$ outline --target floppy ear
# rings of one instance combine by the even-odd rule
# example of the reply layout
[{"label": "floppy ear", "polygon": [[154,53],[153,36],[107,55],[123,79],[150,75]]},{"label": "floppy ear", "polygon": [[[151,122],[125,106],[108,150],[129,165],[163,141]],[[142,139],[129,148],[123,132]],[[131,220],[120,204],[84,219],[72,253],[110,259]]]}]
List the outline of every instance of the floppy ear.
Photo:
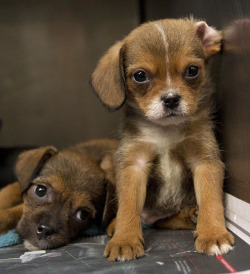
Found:
[{"label": "floppy ear", "polygon": [[99,62],[95,70],[92,75],[91,83],[94,90],[98,97],[109,110],[114,111],[122,107],[126,99],[125,87],[124,70],[124,64],[122,50],[123,42],[118,42],[112,46]]},{"label": "floppy ear", "polygon": [[203,49],[206,59],[208,59],[217,53],[221,50],[222,40],[222,33],[211,27],[206,24],[206,22],[202,21],[198,22],[196,22],[197,30],[197,34],[201,41],[203,46]]},{"label": "floppy ear", "polygon": [[55,147],[51,146],[46,146],[48,147],[44,147],[27,151],[24,152],[20,154],[17,160],[15,168],[15,172],[19,183],[20,185],[22,194],[27,190],[30,185],[32,180],[36,177],[37,177],[39,173],[45,164],[53,155],[57,153],[57,149]]}]

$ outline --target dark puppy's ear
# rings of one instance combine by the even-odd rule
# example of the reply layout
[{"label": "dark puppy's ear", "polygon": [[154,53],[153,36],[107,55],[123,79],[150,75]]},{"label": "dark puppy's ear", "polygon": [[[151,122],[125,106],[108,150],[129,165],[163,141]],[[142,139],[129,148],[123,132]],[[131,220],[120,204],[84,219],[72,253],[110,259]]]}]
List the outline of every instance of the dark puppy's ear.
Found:
[{"label": "dark puppy's ear", "polygon": [[209,26],[203,21],[199,21],[201,22],[196,22],[197,30],[197,34],[201,41],[203,46],[203,49],[206,59],[208,59],[217,53],[221,50],[222,40],[222,34],[221,32],[216,30],[216,29]]},{"label": "dark puppy's ear", "polygon": [[57,149],[55,147],[51,146],[46,146],[48,147],[44,147],[27,151],[24,152],[20,154],[17,160],[15,168],[15,171],[18,181],[20,184],[22,194],[27,190],[31,182],[34,178],[38,176],[39,173],[48,159],[50,159],[53,155],[57,153]]},{"label": "dark puppy's ear", "polygon": [[103,103],[110,111],[114,111],[122,107],[126,99],[124,72],[124,62],[123,53],[124,49],[123,46],[123,42],[118,42],[110,48],[106,54],[102,57],[92,75],[91,83],[93,88],[95,92],[99,98]]},{"label": "dark puppy's ear", "polygon": [[117,197],[115,183],[115,174],[114,170],[115,170],[113,157],[113,153],[107,153],[103,159],[100,165],[101,168],[105,171],[107,184],[106,187],[106,196],[104,209],[103,211],[102,226],[104,229],[108,227],[109,224],[116,215],[118,206],[117,203]]}]

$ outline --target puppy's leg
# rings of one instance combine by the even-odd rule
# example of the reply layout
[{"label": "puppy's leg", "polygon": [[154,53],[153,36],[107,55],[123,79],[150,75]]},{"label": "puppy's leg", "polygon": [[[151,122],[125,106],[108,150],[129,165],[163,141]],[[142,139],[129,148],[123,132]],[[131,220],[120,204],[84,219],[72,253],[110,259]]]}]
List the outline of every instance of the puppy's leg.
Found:
[{"label": "puppy's leg", "polygon": [[218,159],[211,162],[197,164],[194,169],[194,183],[197,201],[199,206],[199,211],[197,223],[197,228],[195,233],[196,241],[195,243],[197,252],[205,253],[209,255],[216,255],[226,253],[233,248],[234,238],[227,230],[225,226],[224,212],[222,200],[222,185],[224,174],[222,162]]},{"label": "puppy's leg", "polygon": [[0,207],[1,209],[8,208],[21,203],[22,201],[20,186],[18,182],[16,182],[6,186],[0,190]]},{"label": "puppy's leg", "polygon": [[118,260],[122,261],[134,259],[137,257],[141,257],[144,253],[143,246],[142,227],[141,229],[140,213],[143,207],[146,195],[146,185],[147,181],[146,176],[139,171],[136,172],[133,166],[124,168],[120,175],[120,180],[124,180],[125,186],[118,187],[118,209],[115,228],[115,232],[113,237],[107,245],[104,252],[104,256],[108,257],[109,261]]},{"label": "puppy's leg", "polygon": [[[162,219],[158,221],[157,221],[155,225],[159,228],[168,229],[183,229],[194,230],[196,226],[197,220],[197,207],[195,206],[186,206],[178,213],[173,215],[168,218]],[[116,218],[114,218],[110,223],[107,230],[107,235],[111,237],[113,236],[115,230]]]},{"label": "puppy's leg", "polygon": [[22,215],[23,209],[23,203],[7,209],[0,209],[0,234],[6,233],[8,231],[15,228]]},{"label": "puppy's leg", "polygon": [[121,148],[118,152],[118,158],[122,153],[122,158],[118,164],[117,175],[118,210],[117,215],[114,236],[107,245],[104,252],[104,256],[108,258],[111,261],[117,260],[122,261],[133,259],[144,256],[143,240],[140,216],[142,210],[145,202],[148,177],[148,174],[152,165],[153,152],[151,146],[145,143],[137,143],[125,148]]},{"label": "puppy's leg", "polygon": [[22,200],[19,182],[15,182],[6,186],[0,190],[0,234],[5,233],[9,230],[15,228],[17,224],[21,217],[23,208],[23,204],[21,204]]},{"label": "puppy's leg", "polygon": [[196,215],[197,207],[193,206],[186,206],[178,213],[173,215],[168,218],[159,220],[156,224],[156,225],[158,228],[170,229],[188,229],[192,230],[195,229],[196,223]]}]

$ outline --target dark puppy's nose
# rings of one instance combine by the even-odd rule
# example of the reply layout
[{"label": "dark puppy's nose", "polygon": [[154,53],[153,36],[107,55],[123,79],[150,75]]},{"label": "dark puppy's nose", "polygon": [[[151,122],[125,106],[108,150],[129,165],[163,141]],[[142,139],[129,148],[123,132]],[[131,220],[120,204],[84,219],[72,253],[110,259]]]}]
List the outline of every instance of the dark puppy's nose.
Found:
[{"label": "dark puppy's nose", "polygon": [[43,239],[47,239],[55,233],[54,229],[49,226],[41,224],[37,226],[37,236],[39,240]]},{"label": "dark puppy's nose", "polygon": [[180,102],[181,96],[177,94],[173,94],[169,95],[170,94],[165,94],[161,96],[161,99],[165,107],[170,108],[168,109],[173,109],[177,107],[178,107],[178,106]]}]

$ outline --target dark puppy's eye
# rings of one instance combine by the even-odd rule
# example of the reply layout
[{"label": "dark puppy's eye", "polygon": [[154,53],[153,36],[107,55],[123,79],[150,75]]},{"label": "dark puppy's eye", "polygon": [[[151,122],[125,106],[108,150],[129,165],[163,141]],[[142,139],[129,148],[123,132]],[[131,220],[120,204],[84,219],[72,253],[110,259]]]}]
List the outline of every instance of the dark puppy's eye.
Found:
[{"label": "dark puppy's eye", "polygon": [[149,80],[148,77],[147,73],[144,71],[137,71],[133,76],[133,77],[136,82],[141,83],[145,82]]},{"label": "dark puppy's eye", "polygon": [[47,188],[43,185],[37,185],[34,190],[36,195],[39,197],[43,197],[45,196],[47,192]]},{"label": "dark puppy's eye", "polygon": [[186,78],[190,78],[191,79],[196,77],[197,75],[198,77],[199,71],[199,67],[192,65],[187,68],[185,76]]},{"label": "dark puppy's eye", "polygon": [[85,221],[90,217],[90,213],[86,210],[84,209],[80,209],[82,210],[78,210],[76,213],[76,219],[79,221]]}]

